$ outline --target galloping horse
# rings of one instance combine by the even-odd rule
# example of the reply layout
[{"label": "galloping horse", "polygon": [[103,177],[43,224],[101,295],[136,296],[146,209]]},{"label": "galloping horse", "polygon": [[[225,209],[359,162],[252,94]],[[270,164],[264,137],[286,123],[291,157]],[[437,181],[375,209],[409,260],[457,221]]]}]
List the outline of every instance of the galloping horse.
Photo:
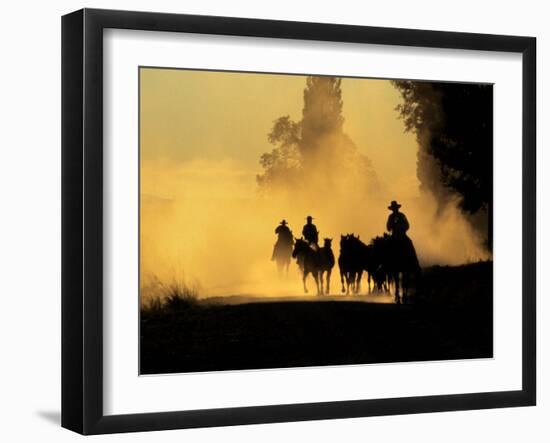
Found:
[{"label": "galloping horse", "polygon": [[363,270],[364,255],[366,251],[363,247],[367,246],[359,240],[359,237],[355,237],[352,233],[345,235],[341,235],[340,244],[340,254],[338,259],[342,288],[342,292],[349,294],[350,291],[355,294],[360,291],[360,283]]},{"label": "galloping horse", "polygon": [[389,242],[391,239],[387,233],[382,236],[377,236],[372,239],[370,245],[369,245],[372,249],[370,264],[370,272],[374,285],[374,290],[377,292],[389,292],[390,288],[390,276],[388,272],[389,268],[392,267],[391,262],[392,259]]},{"label": "galloping horse", "polygon": [[373,240],[373,244],[379,258],[381,274],[379,277],[389,281],[395,285],[395,301],[398,303],[405,302],[408,298],[408,292],[410,288],[410,278],[414,277],[418,286],[421,269],[416,254],[413,243],[408,236],[392,236],[385,234],[383,237],[378,237]]},{"label": "galloping horse", "polygon": [[365,272],[367,277],[367,283],[368,293],[371,293],[371,282],[373,281],[376,271],[375,260],[373,256],[373,244],[368,245],[361,241],[359,236],[355,236],[351,234],[348,239],[349,246],[353,252],[352,256],[356,263],[354,263],[354,267],[357,273],[356,284],[356,291],[358,294],[361,290],[361,281],[363,272]]},{"label": "galloping horse", "polygon": [[330,292],[330,280],[332,269],[335,264],[335,258],[331,246],[332,239],[328,238],[324,238],[324,246],[319,249],[320,255],[320,269],[321,291],[323,291],[323,276],[326,272],[326,283],[324,286],[324,293],[328,295]]},{"label": "galloping horse", "polygon": [[320,248],[313,249],[308,242],[303,239],[299,239],[295,239],[294,249],[292,253],[292,257],[297,259],[297,262],[302,272],[303,285],[305,293],[309,293],[306,284],[306,279],[309,273],[311,273],[315,281],[317,288],[317,295],[323,295],[322,280],[320,277],[321,273],[323,259],[321,253]]}]

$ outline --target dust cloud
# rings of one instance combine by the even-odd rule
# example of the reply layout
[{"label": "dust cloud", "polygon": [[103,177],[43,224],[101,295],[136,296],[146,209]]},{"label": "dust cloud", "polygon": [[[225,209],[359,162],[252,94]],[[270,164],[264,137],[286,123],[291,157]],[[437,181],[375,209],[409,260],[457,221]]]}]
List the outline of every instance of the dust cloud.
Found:
[{"label": "dust cloud", "polygon": [[[421,265],[455,265],[489,258],[480,238],[448,195],[449,202],[443,207],[431,193],[422,191],[417,175],[394,177],[368,159],[368,149],[356,145],[345,132],[345,119],[336,128],[321,132],[313,141],[307,140],[308,154],[303,156],[304,141],[297,141],[298,167],[286,182],[284,174],[276,187],[260,187],[257,178],[262,169],[231,158],[196,158],[182,162],[172,162],[168,159],[149,160],[141,163],[141,184],[140,255],[142,300],[162,292],[162,288],[174,282],[183,283],[194,288],[201,297],[238,295],[303,295],[298,269],[293,260],[287,278],[280,278],[271,256],[276,237],[274,231],[281,220],[286,219],[295,237],[300,237],[306,216],[313,215],[320,239],[332,237],[334,254],[338,256],[340,234],[355,233],[368,243],[372,237],[383,234],[388,214],[387,206],[392,199],[399,202],[411,225],[409,235],[414,242]],[[339,291],[339,276],[336,264],[331,283],[333,294]],[[310,294],[314,293],[314,282],[309,281]],[[346,115],[345,104],[342,104],[342,116]],[[302,122],[308,117],[304,113]]]}]

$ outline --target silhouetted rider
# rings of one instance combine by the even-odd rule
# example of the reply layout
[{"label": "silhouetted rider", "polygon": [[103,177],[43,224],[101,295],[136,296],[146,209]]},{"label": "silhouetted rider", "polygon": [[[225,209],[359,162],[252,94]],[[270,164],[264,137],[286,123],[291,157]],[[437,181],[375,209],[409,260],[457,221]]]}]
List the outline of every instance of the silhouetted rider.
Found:
[{"label": "silhouetted rider", "polygon": [[[407,234],[410,226],[405,214],[399,211],[400,206],[396,201],[392,201],[388,209],[392,211],[388,218],[386,227],[391,234],[390,241],[388,245],[389,258],[394,271],[403,272],[403,301],[407,300],[407,294],[408,278],[414,276],[417,291],[419,290],[421,270],[415,248],[412,241]],[[396,303],[402,302],[399,295],[398,287],[396,282]]]},{"label": "silhouetted rider", "polygon": [[405,214],[399,211],[400,206],[394,199],[388,207],[392,212],[389,216],[387,222],[387,230],[391,233],[393,237],[397,237],[401,238],[406,236],[406,232],[407,232],[410,226]]},{"label": "silhouetted rider", "polygon": [[307,220],[306,226],[305,224],[303,228],[302,234],[305,240],[306,240],[311,244],[318,245],[318,231],[316,227],[312,222],[313,218],[312,216],[307,216],[306,220]]},{"label": "silhouetted rider", "polygon": [[274,246],[271,260],[273,261],[277,259],[277,257],[282,258],[280,257],[290,256],[292,251],[292,247],[294,242],[294,238],[292,232],[287,225],[287,221],[283,219],[280,223],[275,229],[275,233],[278,237],[276,242]]},{"label": "silhouetted rider", "polygon": [[278,235],[278,241],[285,242],[291,242],[293,241],[293,237],[292,232],[287,225],[287,221],[283,219],[280,223],[275,230],[275,234]]}]

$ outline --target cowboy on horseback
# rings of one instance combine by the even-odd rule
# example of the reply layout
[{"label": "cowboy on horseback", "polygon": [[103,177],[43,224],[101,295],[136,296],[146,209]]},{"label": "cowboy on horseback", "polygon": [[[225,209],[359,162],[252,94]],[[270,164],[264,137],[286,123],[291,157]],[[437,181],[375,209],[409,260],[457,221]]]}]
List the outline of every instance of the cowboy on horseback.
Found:
[{"label": "cowboy on horseback", "polygon": [[293,236],[292,232],[288,226],[287,221],[283,219],[280,223],[275,229],[275,233],[278,237],[277,242],[275,243],[271,260],[273,261],[276,260],[278,255],[287,255],[285,250],[291,249],[293,245]]},{"label": "cowboy on horseback", "polygon": [[392,236],[401,238],[406,236],[406,232],[408,231],[410,226],[405,214],[399,211],[401,204],[398,204],[394,199],[388,207],[388,209],[392,211],[388,218],[386,227],[388,232],[392,233]]},{"label": "cowboy on horseback", "polygon": [[391,234],[389,246],[389,255],[390,261],[387,265],[388,269],[393,276],[393,279],[396,286],[396,300],[399,304],[401,300],[399,292],[400,281],[399,276],[401,273],[402,277],[403,300],[405,301],[407,297],[409,282],[409,277],[414,276],[418,278],[420,271],[420,267],[414,246],[412,241],[407,235],[410,226],[405,214],[399,211],[401,206],[394,199],[387,208],[392,211],[388,218],[386,228]]},{"label": "cowboy on horseback", "polygon": [[275,229],[275,233],[278,237],[278,241],[290,240],[291,242],[293,237],[292,232],[288,226],[288,225],[287,221],[283,219],[280,223]]},{"label": "cowboy on horseback", "polygon": [[303,237],[311,246],[315,245],[316,248],[318,245],[318,237],[319,233],[316,226],[312,223],[313,217],[308,215],[306,219],[307,223],[304,226],[302,232]]}]

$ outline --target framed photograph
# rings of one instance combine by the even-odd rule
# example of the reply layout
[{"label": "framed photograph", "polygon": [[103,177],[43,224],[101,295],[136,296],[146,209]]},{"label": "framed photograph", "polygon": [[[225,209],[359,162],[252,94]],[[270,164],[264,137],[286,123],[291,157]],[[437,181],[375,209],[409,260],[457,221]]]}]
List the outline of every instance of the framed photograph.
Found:
[{"label": "framed photograph", "polygon": [[93,434],[536,405],[536,275],[535,38],[236,18],[83,9],[62,18],[62,426],[83,434]]}]

